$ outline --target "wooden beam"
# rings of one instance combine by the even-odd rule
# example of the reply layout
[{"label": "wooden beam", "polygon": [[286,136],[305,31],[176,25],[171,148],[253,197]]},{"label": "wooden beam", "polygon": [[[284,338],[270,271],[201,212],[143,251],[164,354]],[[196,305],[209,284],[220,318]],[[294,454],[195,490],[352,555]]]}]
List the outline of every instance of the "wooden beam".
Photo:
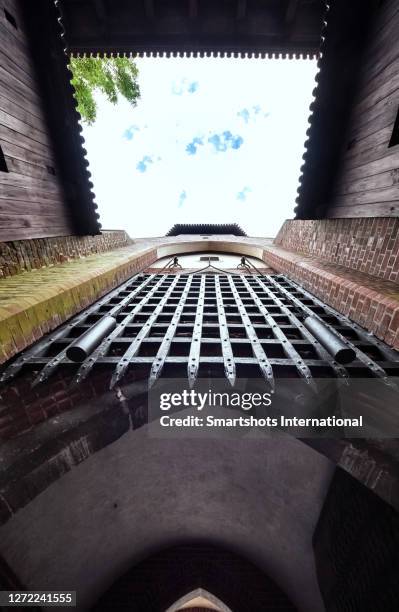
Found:
[{"label": "wooden beam", "polygon": [[198,0],[189,0],[189,17],[193,19],[198,17]]},{"label": "wooden beam", "polygon": [[107,17],[107,12],[105,6],[104,0],[93,0],[94,5],[97,18],[102,24],[106,21]]},{"label": "wooden beam", "polygon": [[146,17],[149,19],[153,19],[155,15],[155,13],[154,0],[144,0],[144,5]]},{"label": "wooden beam", "polygon": [[247,5],[247,1],[245,0],[237,0],[236,17],[237,20],[241,20],[245,18],[246,17]]},{"label": "wooden beam", "polygon": [[287,9],[286,8],[285,18],[285,22],[287,25],[291,25],[295,20],[299,3],[299,0],[288,0]]}]

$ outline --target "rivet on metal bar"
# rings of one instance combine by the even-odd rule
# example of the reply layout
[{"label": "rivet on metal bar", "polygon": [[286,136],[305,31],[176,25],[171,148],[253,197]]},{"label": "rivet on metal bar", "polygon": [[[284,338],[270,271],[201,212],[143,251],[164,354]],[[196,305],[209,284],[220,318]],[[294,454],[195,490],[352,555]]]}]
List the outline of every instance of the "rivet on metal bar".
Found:
[{"label": "rivet on metal bar", "polygon": [[322,321],[311,316],[309,316],[304,319],[303,324],[329,353],[333,356],[336,361],[341,364],[347,364],[353,361],[356,357],[356,352],[351,347],[347,345],[334,333],[324,325]]},{"label": "rivet on metal bar", "polygon": [[[284,282],[288,284],[293,289],[300,291],[306,298],[311,299],[314,304],[322,307],[327,314],[331,314],[344,324],[350,325],[350,327],[358,333],[360,337],[380,348],[381,344],[374,338],[367,338],[366,332],[360,327],[343,315],[339,313],[308,292],[302,287],[286,277],[283,277]],[[345,345],[351,347],[355,352],[356,358],[364,364],[371,371],[372,375],[383,379],[386,384],[392,388],[396,388],[396,384],[390,381],[386,371],[368,355],[361,350],[342,335],[339,331],[335,330],[336,335],[343,341]],[[302,304],[302,310],[311,316],[315,316],[319,319],[308,307]],[[383,346],[385,354],[388,350],[392,357],[393,361],[396,361],[396,357],[387,346]],[[294,302],[299,300],[290,294],[290,300]],[[334,329],[330,323],[324,323],[330,330]],[[278,286],[283,290],[283,286],[277,281]]]},{"label": "rivet on metal bar", "polygon": [[81,362],[85,360],[111,331],[115,328],[117,323],[114,317],[107,315],[100,320],[73,342],[66,350],[66,355],[69,360],[76,362]]},{"label": "rivet on metal bar", "polygon": [[225,311],[219,278],[219,274],[215,278],[215,287],[217,306],[218,320],[220,331],[220,335],[222,347],[222,352],[224,365],[225,375],[231,385],[234,386],[236,379],[236,370],[233,352],[230,339]]},{"label": "rivet on metal bar", "polygon": [[[262,373],[269,383],[271,388],[274,389],[274,376],[272,367],[262,346],[246,309],[232,278],[229,276],[229,284],[234,297],[235,302],[239,311],[242,322],[245,328],[247,337],[251,344],[253,353],[257,359]],[[251,286],[247,283],[247,288],[252,292]]]},{"label": "rivet on metal bar", "polygon": [[205,298],[205,286],[206,276],[202,274],[201,279],[199,294],[193,331],[188,362],[188,377],[190,388],[194,386],[198,374],[199,368],[201,347],[202,329]]},{"label": "rivet on metal bar", "polygon": [[192,283],[193,277],[188,277],[185,287],[168,328],[154,360],[152,366],[149,379],[149,389],[154,384],[159,377],[161,373],[170,350],[174,336],[184,308],[190,289]]},{"label": "rivet on metal bar", "polygon": [[[40,373],[32,383],[32,388],[48,379],[50,375],[54,372],[66,356],[67,347],[50,360],[44,367]],[[147,285],[152,281],[154,275],[151,275],[125,297],[120,303],[116,305],[109,311],[108,316],[116,317],[123,308]],[[90,361],[91,365],[94,365],[95,359],[93,359],[95,355],[92,354],[90,358],[84,360],[83,364],[80,367],[75,381],[78,382],[84,377],[81,375],[84,368],[85,375],[87,375],[91,368],[85,368],[85,365]],[[115,291],[115,295],[130,285],[133,279],[131,279]],[[94,353],[100,352],[102,344],[106,342],[105,338],[94,351]],[[101,300],[97,305],[97,309],[103,303],[110,301],[109,297],[104,300]],[[77,324],[75,318],[71,325],[72,327]],[[86,316],[91,313],[91,309],[86,310]],[[110,296],[114,297],[114,291],[110,294]],[[118,331],[114,329],[111,335]],[[79,320],[81,316],[76,319]]]},{"label": "rivet on metal bar", "polygon": [[[274,296],[274,300],[281,309],[283,313],[287,316],[294,326],[296,326],[307,340],[312,343],[315,349],[321,358],[327,361],[338,377],[345,379],[349,378],[347,371],[343,366],[339,364],[314,336],[314,335],[307,330],[299,318],[294,314],[294,310],[290,310],[275,293]],[[293,296],[282,286],[277,283],[272,275],[268,276],[268,281],[277,289],[282,292],[285,297],[290,301],[292,305],[297,306],[299,311],[312,316],[312,310],[307,311],[302,303]]]},{"label": "rivet on metal bar", "polygon": [[[254,300],[254,301],[265,320],[271,328],[275,337],[281,342],[284,353],[294,362],[298,372],[312,388],[317,393],[317,387],[310,369],[289,339],[271,315],[266,307],[262,302],[260,298],[254,291],[244,276],[243,281]],[[274,296],[267,285],[256,276],[255,279],[259,285],[263,288],[265,293],[275,302]]]},{"label": "rivet on metal bar", "polygon": [[129,347],[120,359],[111,378],[110,389],[113,389],[116,384],[122,379],[125,374],[131,360],[137,353],[139,350],[143,340],[147,337],[151,330],[152,324],[157,320],[158,316],[162,311],[164,306],[168,300],[175,288],[175,287],[179,280],[179,275],[175,275],[175,277],[168,289],[161,299],[153,312],[149,317]]},{"label": "rivet on metal bar", "polygon": [[[106,337],[92,354],[91,357],[85,360],[80,367],[76,375],[74,383],[75,384],[80,382],[87,377],[96,362],[107,353],[113,341],[122,334],[123,331],[126,327],[142,309],[148,302],[163,283],[165,276],[161,276],[161,277],[142,298],[123,319],[111,333]],[[141,293],[141,289],[137,288],[131,295],[137,295]],[[152,275],[151,280],[156,277]],[[144,287],[144,284],[139,287]]]},{"label": "rivet on metal bar", "polygon": [[[116,297],[122,292],[136,279],[143,275],[139,274],[134,276],[108,294],[100,300],[96,302],[76,316],[69,322],[63,325],[61,328],[51,335],[46,337],[27,350],[22,353],[20,357],[9,366],[2,375],[0,379],[0,383],[4,382],[14,377],[22,368],[27,361],[39,355],[46,349],[47,349],[54,343],[64,336],[68,336],[70,330],[82,323],[87,317],[96,312],[105,304],[106,304]],[[66,356],[66,349],[57,356],[55,364],[57,364]],[[115,308],[108,313],[113,316]],[[51,362],[47,371],[51,371],[52,366]],[[41,378],[36,380],[36,383],[42,379]],[[47,375],[43,375],[43,379],[47,377]],[[124,299],[119,306],[125,301]]]}]

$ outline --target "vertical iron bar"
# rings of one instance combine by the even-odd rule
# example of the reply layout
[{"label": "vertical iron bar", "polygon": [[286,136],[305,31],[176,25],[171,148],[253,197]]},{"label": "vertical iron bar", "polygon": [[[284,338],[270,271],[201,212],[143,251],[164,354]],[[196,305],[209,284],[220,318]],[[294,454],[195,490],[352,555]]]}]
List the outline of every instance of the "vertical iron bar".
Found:
[{"label": "vertical iron bar", "polygon": [[75,380],[75,385],[85,379],[99,358],[105,355],[113,341],[119,336],[120,336],[124,328],[128,325],[147,303],[158,289],[165,279],[164,274],[133,309],[130,313],[126,315],[122,321],[117,326],[113,332],[107,336],[92,354],[83,362],[76,375]]},{"label": "vertical iron bar", "polygon": [[231,276],[228,277],[228,278],[231,289],[243,323],[246,331],[247,336],[251,344],[253,353],[259,363],[260,370],[269,383],[272,389],[274,389],[274,382],[273,369],[256,333],[248,314]]},{"label": "vertical iron bar", "polygon": [[243,275],[243,281],[254,300],[258,308],[268,324],[270,325],[274,334],[281,342],[283,350],[287,356],[295,362],[295,366],[299,373],[314,390],[316,390],[316,386],[309,368],[306,364],[293,345],[279,326],[248,282]]},{"label": "vertical iron bar", "polygon": [[143,340],[149,333],[152,325],[155,321],[160,313],[175,287],[180,277],[177,273],[174,279],[170,286],[156,307],[154,311],[140,330],[138,334],[119,361],[112,376],[110,384],[110,389],[112,389],[121,379],[124,375],[129,365],[131,358],[135,356],[140,347]]},{"label": "vertical iron bar", "polygon": [[[309,315],[322,321],[324,325],[337,335],[345,344],[349,346],[355,351],[357,359],[366,365],[376,377],[382,378],[389,386],[393,385],[388,376],[383,368],[373,361],[373,359],[364,353],[354,345],[330,324],[325,321],[318,315],[305,305],[282,286],[275,279],[275,285],[280,290],[295,304],[303,310]],[[365,332],[361,328],[354,324],[345,317],[332,309],[300,287],[298,287],[288,279],[286,279],[295,289],[299,289],[316,304],[324,308],[326,312],[336,317],[354,329],[362,335],[360,332]],[[378,347],[379,343],[374,342]]]},{"label": "vertical iron bar", "polygon": [[198,375],[200,356],[203,318],[205,295],[205,285],[206,275],[201,275],[201,279],[198,303],[197,306],[192,339],[190,349],[188,364],[188,377],[190,389],[194,386],[196,380]]},{"label": "vertical iron bar", "polygon": [[[289,279],[285,277],[285,281],[289,283],[294,289],[299,290],[303,293],[305,297],[312,300],[316,304],[324,309],[329,314],[340,320],[343,324],[348,325],[355,331],[364,342],[377,346],[385,356],[386,360],[397,361],[397,352],[353,321],[341,313],[324,303],[315,296]],[[306,306],[302,304],[302,308],[307,308],[308,312],[313,314],[311,316],[318,316]],[[296,298],[300,304],[302,302],[289,293],[292,300]],[[276,281],[281,289],[281,290],[285,289]],[[338,331],[334,329],[335,333],[338,333]],[[327,324],[323,321],[326,326]]]},{"label": "vertical iron bar", "polygon": [[192,282],[193,277],[191,276],[186,279],[186,285],[181,296],[177,307],[160,346],[151,368],[149,379],[149,388],[151,388],[160,375],[164,366],[167,357],[176,331],[176,328],[179,322]]},{"label": "vertical iron bar", "polygon": [[219,275],[215,275],[215,286],[217,305],[219,328],[220,326],[220,334],[222,349],[225,373],[226,376],[231,385],[234,386],[236,378],[236,369],[234,359],[227,323],[220,284]]},{"label": "vertical iron bar", "polygon": [[[59,353],[50,361],[46,365],[35,379],[31,385],[34,386],[45,381],[52,374],[59,364],[66,356],[68,346]],[[123,299],[121,303],[114,306],[108,314],[111,316],[116,316],[122,307],[126,305],[153,279],[154,275],[153,275],[148,278],[127,296]],[[102,341],[102,342],[92,355],[89,356],[83,363],[78,372],[78,375],[86,363],[92,362],[92,358],[94,354],[100,353],[101,348],[109,336]],[[120,325],[109,335],[117,335]],[[129,282],[125,285],[128,286]],[[79,382],[80,378],[76,381]],[[90,367],[88,371],[90,371]]]},{"label": "vertical iron bar", "polygon": [[[303,335],[314,347],[319,356],[328,363],[340,378],[348,378],[348,374],[345,368],[335,361],[333,357],[328,352],[320,343],[306,328],[293,312],[291,312],[275,294],[268,292],[276,303],[290,320],[294,326],[298,328]],[[257,277],[255,277],[256,281],[264,288],[267,290],[267,288],[261,280]],[[274,286],[278,287],[271,275],[267,278]]]},{"label": "vertical iron bar", "polygon": [[[83,311],[74,317],[71,322],[63,325],[59,330],[55,332],[48,338],[42,339],[33,346],[25,351],[5,370],[0,379],[0,383],[6,382],[14,377],[31,357],[35,357],[50,346],[55,342],[63,337],[67,336],[70,330],[77,326],[89,316],[97,312],[101,307],[127,288],[133,282],[134,276],[127,281],[115,289]],[[147,279],[125,299],[131,300],[134,294],[148,284],[152,277]],[[66,355],[66,348],[65,351],[60,352],[56,359],[58,364]],[[112,312],[116,309],[112,309]]]}]

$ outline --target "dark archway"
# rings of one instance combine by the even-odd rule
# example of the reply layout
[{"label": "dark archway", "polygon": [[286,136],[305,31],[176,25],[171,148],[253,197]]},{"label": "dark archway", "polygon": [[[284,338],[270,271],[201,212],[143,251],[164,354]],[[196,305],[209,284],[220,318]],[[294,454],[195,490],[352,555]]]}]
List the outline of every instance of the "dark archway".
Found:
[{"label": "dark archway", "polygon": [[294,612],[296,609],[282,590],[265,574],[245,558],[222,548],[199,543],[173,547],[156,553],[135,566],[118,579],[100,599],[94,608],[94,612],[102,612],[114,610],[129,610],[133,612],[163,612],[177,600],[194,589],[201,587],[215,595],[235,612],[264,612],[268,610],[279,610],[279,612]]}]

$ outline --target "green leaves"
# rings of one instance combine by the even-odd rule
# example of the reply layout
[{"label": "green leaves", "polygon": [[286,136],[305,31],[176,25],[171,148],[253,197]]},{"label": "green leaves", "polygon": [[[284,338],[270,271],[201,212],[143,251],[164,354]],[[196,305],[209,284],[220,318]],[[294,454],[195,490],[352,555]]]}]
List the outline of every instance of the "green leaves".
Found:
[{"label": "green leaves", "polygon": [[84,57],[82,58],[71,58],[69,67],[74,75],[71,82],[75,90],[75,95],[77,102],[77,108],[83,121],[90,125],[94,123],[97,113],[97,105],[93,95],[96,90],[102,92],[111,104],[116,104],[120,95],[127,99],[134,107],[140,97],[140,90],[137,81],[139,71],[131,58],[121,57],[102,58],[94,57]]}]

